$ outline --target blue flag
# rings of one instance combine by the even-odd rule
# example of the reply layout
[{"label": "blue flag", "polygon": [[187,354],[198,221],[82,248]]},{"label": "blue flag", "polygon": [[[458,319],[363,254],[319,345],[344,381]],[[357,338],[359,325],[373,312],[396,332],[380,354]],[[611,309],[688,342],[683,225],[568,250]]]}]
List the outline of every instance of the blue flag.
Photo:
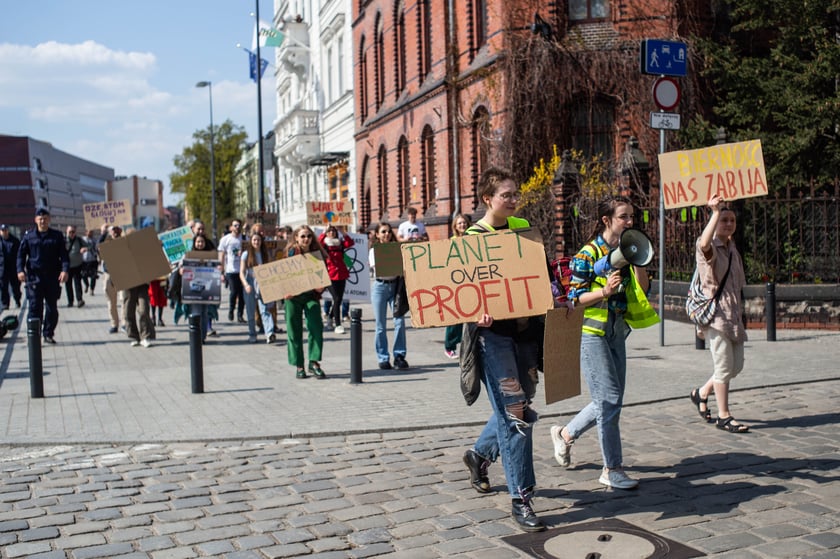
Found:
[{"label": "blue flag", "polygon": [[255,53],[251,51],[248,51],[249,55],[249,60],[250,78],[256,82],[257,80],[262,78],[265,71],[268,65],[269,64],[267,60],[260,58],[259,77],[258,79],[257,74],[257,57]]}]

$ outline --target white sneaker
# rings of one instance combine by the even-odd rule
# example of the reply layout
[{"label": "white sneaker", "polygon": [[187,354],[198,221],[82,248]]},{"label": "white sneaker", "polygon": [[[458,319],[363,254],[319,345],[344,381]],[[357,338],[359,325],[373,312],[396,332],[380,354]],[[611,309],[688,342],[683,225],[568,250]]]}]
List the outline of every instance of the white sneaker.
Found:
[{"label": "white sneaker", "polygon": [[138,347],[140,344],[141,343],[137,340],[132,340],[130,343],[131,347]]},{"label": "white sneaker", "polygon": [[345,328],[341,325],[340,324],[335,327],[334,332],[337,334],[341,334],[345,333]]},{"label": "white sneaker", "polygon": [[150,347],[151,344],[149,339],[143,339],[142,341],[141,339],[140,345],[142,345],[142,347],[146,348]]},{"label": "white sneaker", "polygon": [[559,465],[566,468],[570,467],[571,461],[571,443],[566,442],[562,434],[563,427],[559,425],[555,425],[551,427],[550,432],[554,447],[554,456]]},{"label": "white sneaker", "polygon": [[606,486],[618,489],[635,489],[638,485],[638,481],[631,478],[625,473],[623,469],[613,469],[608,471],[604,469],[599,479],[600,483]]}]

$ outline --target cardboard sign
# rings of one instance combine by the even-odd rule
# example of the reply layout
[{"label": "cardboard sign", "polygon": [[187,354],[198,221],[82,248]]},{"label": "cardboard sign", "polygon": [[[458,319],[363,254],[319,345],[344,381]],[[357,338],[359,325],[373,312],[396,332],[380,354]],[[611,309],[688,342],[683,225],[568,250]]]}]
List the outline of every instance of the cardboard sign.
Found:
[{"label": "cardboard sign", "polygon": [[220,263],[217,251],[190,251],[184,258],[182,264],[182,301],[187,304],[219,304],[221,300],[221,274],[219,270]]},{"label": "cardboard sign", "polygon": [[353,225],[353,217],[352,204],[348,201],[337,201],[335,202],[307,202],[307,224],[311,226],[336,225]]},{"label": "cardboard sign", "polygon": [[658,156],[665,209],[692,206],[704,206],[714,194],[720,194],[727,201],[732,200],[767,195],[768,189],[760,139],[745,142],[717,145],[705,148],[665,153]]},{"label": "cardboard sign", "polygon": [[413,327],[443,326],[478,321],[485,312],[497,320],[539,315],[554,307],[543,245],[510,231],[506,230],[478,235],[471,235],[440,241],[404,243],[401,247],[406,286]]},{"label": "cardboard sign", "polygon": [[400,243],[394,242],[390,243],[378,243],[373,246],[374,256],[374,271],[375,277],[390,277],[403,275],[403,270],[402,253],[400,247]]},{"label": "cardboard sign", "polygon": [[133,224],[132,208],[130,200],[120,200],[116,201],[107,201],[83,204],[83,210],[86,230],[99,230],[103,224],[111,226],[129,226]]},{"label": "cardboard sign", "polygon": [[570,312],[564,307],[556,309],[550,309],[546,315],[543,364],[546,405],[576,396],[581,393],[580,365],[580,350],[584,308],[578,308]]},{"label": "cardboard sign", "polygon": [[286,253],[287,241],[280,239],[275,239],[271,240],[264,240],[263,243],[265,245],[271,261],[278,260],[286,257]]},{"label": "cardboard sign", "polygon": [[108,273],[117,290],[123,290],[153,281],[157,278],[168,275],[170,271],[170,264],[162,248],[160,241],[152,228],[145,228],[121,237],[107,240],[99,245],[99,251]]},{"label": "cardboard sign", "polygon": [[174,264],[183,258],[187,251],[191,248],[193,239],[193,234],[189,226],[184,226],[158,234],[160,240],[165,254],[170,263]]},{"label": "cardboard sign", "polygon": [[255,267],[253,270],[258,287],[264,302],[277,301],[286,297],[300,294],[315,289],[328,287],[331,283],[324,261],[313,253],[296,255]]},{"label": "cardboard sign", "polygon": [[278,215],[277,213],[261,211],[255,211],[253,212],[248,212],[246,217],[248,223],[261,223],[268,228],[274,228],[278,222]]}]

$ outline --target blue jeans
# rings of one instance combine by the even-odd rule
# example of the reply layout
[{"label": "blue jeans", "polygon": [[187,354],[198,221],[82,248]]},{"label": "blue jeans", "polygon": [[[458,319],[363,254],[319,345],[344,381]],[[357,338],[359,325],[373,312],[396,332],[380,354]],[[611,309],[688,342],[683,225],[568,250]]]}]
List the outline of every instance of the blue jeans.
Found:
[{"label": "blue jeans", "polygon": [[[533,394],[534,385],[527,370],[536,366],[537,348],[535,342],[517,342],[513,338],[496,334],[485,328],[480,328],[477,346],[481,368],[481,377],[490,401],[493,412],[474,446],[475,452],[494,463],[501,457],[509,492],[512,498],[521,498],[524,491],[536,485],[533,458],[533,426],[538,418],[537,413],[529,407],[530,399],[527,394]],[[523,408],[523,421],[508,413],[508,409]]]},{"label": "blue jeans", "polygon": [[243,289],[244,298],[248,324],[249,338],[256,338],[257,332],[255,321],[255,310],[258,305],[264,331],[267,338],[274,333],[274,324],[270,309],[274,306],[274,302],[265,305],[256,290],[255,281],[253,277],[247,277],[248,284],[251,288],[250,293]]},{"label": "blue jeans", "polygon": [[631,330],[621,315],[610,312],[604,336],[582,333],[580,364],[592,401],[578,413],[566,427],[570,437],[576,439],[594,425],[598,425],[599,440],[605,468],[618,468],[622,466],[623,461],[619,422],[626,382],[626,356],[625,341]]},{"label": "blue jeans", "polygon": [[[390,306],[393,313],[393,302],[397,283],[391,283],[375,280],[371,288],[371,298],[375,320],[375,346],[378,362],[390,362],[388,347],[388,342],[386,329],[388,308]],[[406,354],[406,345],[405,322],[404,317],[394,317],[394,334],[393,355],[405,358]]]}]

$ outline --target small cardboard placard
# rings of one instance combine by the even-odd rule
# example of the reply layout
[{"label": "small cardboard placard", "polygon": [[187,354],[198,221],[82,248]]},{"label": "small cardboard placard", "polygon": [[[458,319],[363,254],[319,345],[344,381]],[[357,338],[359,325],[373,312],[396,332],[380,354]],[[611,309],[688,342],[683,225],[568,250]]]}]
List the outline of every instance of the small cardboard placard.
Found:
[{"label": "small cardboard placard", "polygon": [[580,367],[580,349],[584,309],[578,308],[571,311],[564,307],[549,310],[546,316],[544,340],[543,365],[546,405],[576,396],[581,393]]},{"label": "small cardboard placard", "polygon": [[246,218],[248,223],[260,223],[268,228],[272,228],[276,226],[278,222],[278,213],[259,211],[247,212]]},{"label": "small cardboard placard", "polygon": [[187,251],[191,248],[193,240],[193,234],[189,226],[186,225],[175,229],[158,234],[160,240],[165,254],[170,263],[174,264],[183,258]]},{"label": "small cardboard placard", "polygon": [[275,239],[271,240],[264,240],[263,243],[265,245],[271,261],[282,259],[286,257],[286,253],[287,241],[282,239]]},{"label": "small cardboard placard", "polygon": [[83,205],[84,218],[86,230],[93,230],[98,231],[103,224],[110,226],[129,226],[133,224],[133,220],[132,209],[130,200],[119,200],[117,201],[108,201],[89,203]]},{"label": "small cardboard placard", "polygon": [[399,242],[392,242],[390,243],[378,243],[373,246],[375,267],[374,268],[375,277],[390,277],[403,275],[403,269],[402,254]]},{"label": "small cardboard placard", "polygon": [[[478,321],[485,312],[497,320],[541,315],[554,306],[548,275],[545,252],[542,245],[512,231],[505,230],[477,235],[469,235],[447,240],[405,243],[401,247],[406,286],[413,327],[433,327]],[[380,262],[376,254],[377,269]]]},{"label": "small cardboard placard", "polygon": [[313,253],[304,253],[254,267],[253,271],[263,302],[269,302],[279,300],[315,289],[328,287],[331,283],[324,261]]},{"label": "small cardboard placard", "polygon": [[327,225],[346,226],[353,225],[353,216],[352,205],[350,201],[335,201],[333,202],[307,202],[307,224],[311,226],[323,226]]},{"label": "small cardboard placard", "polygon": [[220,264],[217,251],[189,251],[184,257],[182,263],[182,288],[181,292],[182,300],[185,304],[219,304],[221,300],[221,274],[219,270]]},{"label": "small cardboard placard", "polygon": [[153,281],[157,278],[168,275],[170,271],[170,264],[162,248],[160,241],[153,228],[145,228],[121,237],[108,240],[100,244],[99,251],[111,280],[117,290],[123,290]]},{"label": "small cardboard placard", "polygon": [[737,199],[768,195],[767,179],[760,140],[749,141],[717,145],[704,148],[663,153],[658,156],[665,209],[669,209],[690,206],[704,206],[714,194],[721,194],[726,201]]}]

